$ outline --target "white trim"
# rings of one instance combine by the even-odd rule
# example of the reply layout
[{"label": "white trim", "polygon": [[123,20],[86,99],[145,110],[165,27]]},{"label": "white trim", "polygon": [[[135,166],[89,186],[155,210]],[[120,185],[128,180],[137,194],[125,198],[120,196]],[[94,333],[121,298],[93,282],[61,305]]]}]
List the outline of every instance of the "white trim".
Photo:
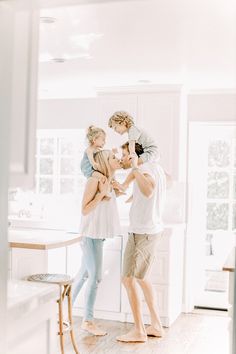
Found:
[{"label": "white trim", "polygon": [[236,95],[236,88],[228,88],[224,89],[191,89],[188,91],[188,95]]},{"label": "white trim", "polygon": [[166,84],[156,85],[152,84],[153,85],[137,85],[131,86],[133,85],[121,86],[101,87],[95,87],[96,93],[97,91],[98,96],[105,94],[107,95],[111,95],[119,93],[123,94],[132,93],[151,93],[151,92],[155,93],[166,92],[171,93],[173,92],[180,93],[183,87],[182,85],[170,85]]},{"label": "white trim", "polygon": [[236,122],[231,121],[233,120],[222,119],[221,121],[208,121],[204,122],[200,121],[189,121],[189,125],[204,126],[231,126],[236,127]]}]

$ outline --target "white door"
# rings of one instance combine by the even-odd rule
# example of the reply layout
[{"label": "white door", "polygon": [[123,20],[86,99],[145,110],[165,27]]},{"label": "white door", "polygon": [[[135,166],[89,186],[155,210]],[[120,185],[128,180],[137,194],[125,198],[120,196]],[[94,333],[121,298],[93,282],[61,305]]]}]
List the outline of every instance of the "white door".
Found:
[{"label": "white door", "polygon": [[236,219],[236,126],[227,124],[208,124],[190,123],[189,158],[189,234],[193,235],[195,251],[195,256],[193,259],[195,271],[195,288],[194,305],[204,307],[224,309],[228,307],[228,274],[222,271],[223,264],[226,260],[227,256],[235,243]]}]

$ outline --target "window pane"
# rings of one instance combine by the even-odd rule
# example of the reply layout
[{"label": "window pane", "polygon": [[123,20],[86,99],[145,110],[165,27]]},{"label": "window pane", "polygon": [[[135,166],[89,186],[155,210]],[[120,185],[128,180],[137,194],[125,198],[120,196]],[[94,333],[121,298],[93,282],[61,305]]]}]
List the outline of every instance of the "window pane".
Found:
[{"label": "window pane", "polygon": [[52,138],[44,138],[40,139],[40,154],[43,155],[52,155],[54,151],[54,139]]},{"label": "window pane", "polygon": [[75,168],[74,163],[75,165],[74,159],[65,158],[61,158],[61,160],[60,173],[65,175],[69,175],[74,174],[75,170]]},{"label": "window pane", "polygon": [[77,180],[78,186],[78,194],[82,196],[83,195],[86,182],[87,181],[85,177],[81,175],[82,176],[79,176]]},{"label": "window pane", "polygon": [[39,181],[39,193],[46,194],[51,194],[53,191],[53,184],[52,179],[46,178],[40,178]]},{"label": "window pane", "polygon": [[224,172],[212,172],[208,173],[208,186],[207,197],[210,198],[228,198],[229,196],[229,177],[228,173]]},{"label": "window pane", "polygon": [[215,140],[217,141],[213,141],[209,144],[208,151],[208,166],[211,167],[225,167],[229,166],[230,160],[230,142],[221,140]]},{"label": "window pane", "polygon": [[72,138],[60,138],[60,154],[65,155],[71,155],[75,153],[75,146],[74,142]]},{"label": "window pane", "polygon": [[225,203],[220,204],[214,203],[208,203],[207,206],[207,229],[210,230],[220,230],[218,229],[227,230],[228,228],[228,219],[229,209],[229,205]]},{"label": "window pane", "polygon": [[210,256],[213,255],[212,243],[213,235],[214,234],[207,234],[206,237],[205,242],[206,240],[205,246],[206,244],[206,256]]},{"label": "window pane", "polygon": [[42,158],[41,160],[40,158],[39,167],[39,173],[41,174],[48,175],[52,175],[53,173],[53,159],[49,158]]},{"label": "window pane", "polygon": [[61,178],[60,183],[60,193],[62,194],[66,194],[70,193],[68,194],[74,193],[74,179],[68,179],[70,178],[64,179],[66,178]]}]

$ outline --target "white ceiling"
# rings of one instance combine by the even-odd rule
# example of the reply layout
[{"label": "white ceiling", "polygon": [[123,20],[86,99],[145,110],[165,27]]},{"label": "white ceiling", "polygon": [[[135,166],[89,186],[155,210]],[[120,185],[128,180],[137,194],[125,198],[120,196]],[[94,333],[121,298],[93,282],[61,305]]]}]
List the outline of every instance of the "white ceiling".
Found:
[{"label": "white ceiling", "polygon": [[[191,88],[236,88],[236,0],[144,0],[130,1],[126,1],[74,6],[65,8],[42,9],[40,16],[48,16],[56,18],[56,22],[52,24],[41,24],[40,35],[39,98],[64,98],[86,96],[94,94],[94,87],[99,86],[138,84],[138,80],[149,80],[153,83],[182,83]],[[63,57],[67,59],[65,63],[55,63],[51,61],[51,57]]]}]

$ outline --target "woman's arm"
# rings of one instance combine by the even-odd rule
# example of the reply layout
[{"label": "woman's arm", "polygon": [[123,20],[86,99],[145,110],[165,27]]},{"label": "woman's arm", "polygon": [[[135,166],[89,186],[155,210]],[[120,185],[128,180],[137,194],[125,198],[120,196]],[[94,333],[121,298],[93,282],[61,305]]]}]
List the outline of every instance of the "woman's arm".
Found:
[{"label": "woman's arm", "polygon": [[90,178],[89,178],[86,185],[83,197],[82,206],[82,214],[85,215],[86,215],[94,209],[101,201],[105,195],[104,191],[98,192],[98,188],[99,180],[96,178],[92,178],[94,177]]}]

